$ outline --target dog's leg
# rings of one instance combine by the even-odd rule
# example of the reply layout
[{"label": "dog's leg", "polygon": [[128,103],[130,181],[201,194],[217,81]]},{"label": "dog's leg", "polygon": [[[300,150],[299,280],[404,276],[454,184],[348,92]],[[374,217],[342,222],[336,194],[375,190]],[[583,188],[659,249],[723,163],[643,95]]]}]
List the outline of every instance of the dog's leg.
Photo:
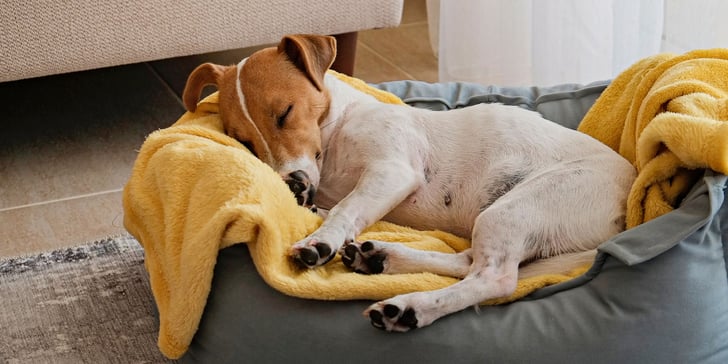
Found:
[{"label": "dog's leg", "polygon": [[450,277],[462,278],[466,276],[469,271],[472,260],[470,249],[457,253],[445,253],[411,248],[403,244],[369,240],[371,241],[358,242],[346,244],[341,251],[343,264],[359,273],[370,274],[384,273],[389,274],[414,273],[428,272]]},{"label": "dog's leg", "polygon": [[603,192],[614,188],[610,179],[605,176],[597,178],[584,171],[558,171],[520,184],[481,213],[476,220],[473,228],[471,254],[473,262],[468,273],[462,281],[440,290],[412,293],[398,296],[371,305],[365,312],[375,327],[391,331],[404,331],[428,325],[439,318],[493,298],[504,297],[513,293],[517,285],[519,263],[538,256],[543,257],[571,251],[585,251],[593,248],[618,231],[611,219],[619,218],[620,202],[612,197],[594,200],[594,191]]},{"label": "dog's leg", "polygon": [[476,223],[473,237],[471,253],[473,262],[468,273],[462,281],[440,290],[413,293],[401,295],[373,304],[364,313],[375,327],[389,331],[397,331],[402,332],[429,325],[440,317],[459,311],[489,299],[509,295],[516,289],[518,274],[518,266],[523,257],[523,244],[517,241],[525,239],[525,235],[514,233],[514,225],[509,216],[504,220],[500,212],[494,211],[490,213],[483,212]]},{"label": "dog's leg", "polygon": [[364,229],[380,219],[398,205],[409,195],[413,192],[425,178],[410,165],[398,160],[387,160],[370,163],[360,177],[354,189],[332,209],[319,229],[306,238],[294,244],[292,248],[292,254],[295,260],[307,267],[312,267],[324,264],[330,260],[345,242],[353,242],[356,236]]}]

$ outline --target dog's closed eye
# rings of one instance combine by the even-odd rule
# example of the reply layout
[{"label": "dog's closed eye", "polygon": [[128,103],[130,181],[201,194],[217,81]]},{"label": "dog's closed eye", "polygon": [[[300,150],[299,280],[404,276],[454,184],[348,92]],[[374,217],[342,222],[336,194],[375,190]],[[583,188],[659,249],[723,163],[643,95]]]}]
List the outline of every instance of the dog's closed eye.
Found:
[{"label": "dog's closed eye", "polygon": [[278,128],[283,128],[285,124],[286,120],[292,109],[293,105],[292,104],[287,107],[283,113],[278,116],[277,120],[277,124]]}]

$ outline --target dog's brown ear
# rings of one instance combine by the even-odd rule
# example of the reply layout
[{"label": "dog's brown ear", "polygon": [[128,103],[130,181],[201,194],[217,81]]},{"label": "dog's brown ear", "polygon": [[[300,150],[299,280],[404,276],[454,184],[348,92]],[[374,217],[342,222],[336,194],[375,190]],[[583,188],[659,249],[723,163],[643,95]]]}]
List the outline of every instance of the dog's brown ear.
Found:
[{"label": "dog's brown ear", "polygon": [[218,83],[226,67],[210,63],[205,63],[194,69],[188,78],[183,94],[183,101],[185,106],[188,111],[193,112],[195,111],[203,88],[208,85],[214,85],[218,88]]},{"label": "dog's brown ear", "polygon": [[311,35],[288,35],[283,38],[278,46],[278,51],[287,55],[294,65],[304,72],[319,91],[323,91],[323,80],[326,72],[334,61],[336,54],[336,42],[335,38],[329,36]]}]

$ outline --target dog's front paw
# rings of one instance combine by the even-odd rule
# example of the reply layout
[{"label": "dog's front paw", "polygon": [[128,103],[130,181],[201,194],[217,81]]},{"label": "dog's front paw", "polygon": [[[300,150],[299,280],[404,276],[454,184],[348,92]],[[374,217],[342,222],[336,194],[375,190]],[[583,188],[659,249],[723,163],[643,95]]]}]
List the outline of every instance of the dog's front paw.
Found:
[{"label": "dog's front paw", "polygon": [[383,249],[379,249],[373,241],[366,241],[361,243],[355,242],[346,244],[341,251],[342,261],[346,266],[358,273],[369,274],[376,274],[384,272],[387,256]]},{"label": "dog's front paw", "polygon": [[323,265],[332,259],[335,255],[336,251],[327,243],[314,238],[310,237],[293,245],[291,252],[294,261],[303,267],[310,268]]},{"label": "dog's front paw", "polygon": [[316,208],[313,204],[316,188],[311,182],[307,173],[302,170],[296,170],[284,177],[284,181],[293,193],[299,205],[309,208],[315,211]]},{"label": "dog's front paw", "polygon": [[417,312],[414,308],[386,301],[373,304],[364,313],[365,317],[369,317],[372,326],[386,331],[405,332],[416,328],[421,327]]}]

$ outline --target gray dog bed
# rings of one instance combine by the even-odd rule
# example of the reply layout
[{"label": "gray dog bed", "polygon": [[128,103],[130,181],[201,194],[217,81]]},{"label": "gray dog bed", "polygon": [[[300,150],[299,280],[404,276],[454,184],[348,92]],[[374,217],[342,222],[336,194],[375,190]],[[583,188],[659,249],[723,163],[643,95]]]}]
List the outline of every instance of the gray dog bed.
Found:
[{"label": "gray dog bed", "polygon": [[[524,299],[507,305],[468,310],[445,317],[428,327],[403,334],[388,333],[375,329],[360,313],[371,303],[363,301],[334,302],[307,300],[285,296],[266,285],[255,270],[246,245],[239,244],[220,251],[211,291],[199,329],[180,363],[544,363],[728,363],[728,243],[728,227],[728,204],[724,203],[727,178],[709,171],[684,199],[679,209],[616,236],[602,244],[594,266],[585,275],[570,281],[538,290]],[[375,85],[397,95],[412,106],[443,110],[485,102],[501,102],[538,111],[548,119],[574,129],[608,83],[603,82],[586,85],[564,85],[547,88],[502,88],[463,83],[433,84],[408,81],[399,81]]]}]

